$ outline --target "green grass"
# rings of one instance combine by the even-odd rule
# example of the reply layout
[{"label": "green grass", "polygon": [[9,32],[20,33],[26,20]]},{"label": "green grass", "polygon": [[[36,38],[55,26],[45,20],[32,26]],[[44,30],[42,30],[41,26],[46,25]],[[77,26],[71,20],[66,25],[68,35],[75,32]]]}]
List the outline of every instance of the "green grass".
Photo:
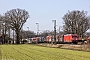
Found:
[{"label": "green grass", "polygon": [[0,60],[6,60],[4,59],[9,60],[90,60],[90,52],[78,51],[72,50],[68,50],[56,48],[43,47],[39,46],[25,44],[23,45],[0,45]]}]

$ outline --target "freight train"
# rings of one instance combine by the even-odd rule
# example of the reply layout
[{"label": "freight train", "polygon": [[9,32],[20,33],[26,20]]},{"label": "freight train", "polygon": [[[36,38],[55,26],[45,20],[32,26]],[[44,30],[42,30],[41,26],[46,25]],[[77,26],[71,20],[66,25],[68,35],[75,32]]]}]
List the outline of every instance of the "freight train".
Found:
[{"label": "freight train", "polygon": [[67,34],[65,35],[56,35],[56,41],[54,40],[54,36],[50,35],[45,37],[39,37],[29,38],[30,43],[49,43],[53,42],[60,43],[76,43],[77,44],[79,40],[78,39],[78,35],[76,34]]},{"label": "freight train", "polygon": [[[77,43],[78,41],[78,35],[76,34],[68,34],[66,35],[56,35],[56,43]],[[46,42],[50,42],[54,41],[55,43],[54,37],[52,36],[47,36],[46,38]]]}]

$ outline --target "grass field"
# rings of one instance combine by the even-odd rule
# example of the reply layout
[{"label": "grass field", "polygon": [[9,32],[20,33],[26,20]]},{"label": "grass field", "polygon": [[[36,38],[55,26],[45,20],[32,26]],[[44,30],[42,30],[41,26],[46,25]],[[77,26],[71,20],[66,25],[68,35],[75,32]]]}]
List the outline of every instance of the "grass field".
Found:
[{"label": "grass field", "polygon": [[56,48],[43,47],[39,46],[25,44],[23,45],[0,45],[0,60],[90,60],[90,52],[77,51],[69,50],[62,49]]}]

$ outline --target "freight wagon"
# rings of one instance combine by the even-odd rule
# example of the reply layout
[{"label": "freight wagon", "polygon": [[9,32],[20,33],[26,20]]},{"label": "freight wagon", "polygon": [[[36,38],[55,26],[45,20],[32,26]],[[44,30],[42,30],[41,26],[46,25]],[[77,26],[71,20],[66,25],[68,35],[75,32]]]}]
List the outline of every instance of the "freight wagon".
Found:
[{"label": "freight wagon", "polygon": [[28,39],[32,42],[30,43],[44,43],[44,39],[45,41],[44,37],[36,37]]}]

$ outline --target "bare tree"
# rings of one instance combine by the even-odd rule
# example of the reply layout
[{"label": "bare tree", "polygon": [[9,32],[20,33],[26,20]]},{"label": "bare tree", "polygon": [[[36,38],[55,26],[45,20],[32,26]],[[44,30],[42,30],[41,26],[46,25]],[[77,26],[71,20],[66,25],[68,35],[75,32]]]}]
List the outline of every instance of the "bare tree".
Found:
[{"label": "bare tree", "polygon": [[4,41],[3,43],[3,36],[2,38],[3,35],[3,31],[4,33],[3,28],[3,18],[1,14],[0,17],[0,41],[3,45]]},{"label": "bare tree", "polygon": [[24,31],[23,29],[22,34],[22,38],[25,39],[35,37],[35,33],[32,31]]},{"label": "bare tree", "polygon": [[49,35],[54,35],[54,31],[47,30],[43,30],[45,31],[42,31],[40,35],[44,37],[48,36]]},{"label": "bare tree", "polygon": [[79,11],[77,10],[75,11],[71,11],[70,13],[70,11],[63,16],[64,25],[63,30],[64,28],[64,32],[69,33],[75,33],[82,37],[83,37],[83,35],[89,28],[89,21],[87,17],[87,12],[83,11]]},{"label": "bare tree", "polygon": [[3,41],[2,43],[6,43],[6,39],[5,41],[6,35],[6,30],[7,32],[6,28],[6,24],[5,21],[4,16],[0,15],[0,34],[2,35]]},{"label": "bare tree", "polygon": [[16,36],[16,43],[19,44],[20,42],[20,32],[23,25],[27,20],[29,17],[29,13],[25,10],[17,8],[18,9],[13,9],[9,11],[6,12],[5,15],[6,18],[8,23],[9,23],[11,28],[14,30],[15,30]]},{"label": "bare tree", "polygon": [[89,24],[89,31],[90,29],[90,15],[88,16]]},{"label": "bare tree", "polygon": [[3,22],[2,15],[0,15],[0,34],[2,34],[2,26],[3,28],[2,24]]}]

